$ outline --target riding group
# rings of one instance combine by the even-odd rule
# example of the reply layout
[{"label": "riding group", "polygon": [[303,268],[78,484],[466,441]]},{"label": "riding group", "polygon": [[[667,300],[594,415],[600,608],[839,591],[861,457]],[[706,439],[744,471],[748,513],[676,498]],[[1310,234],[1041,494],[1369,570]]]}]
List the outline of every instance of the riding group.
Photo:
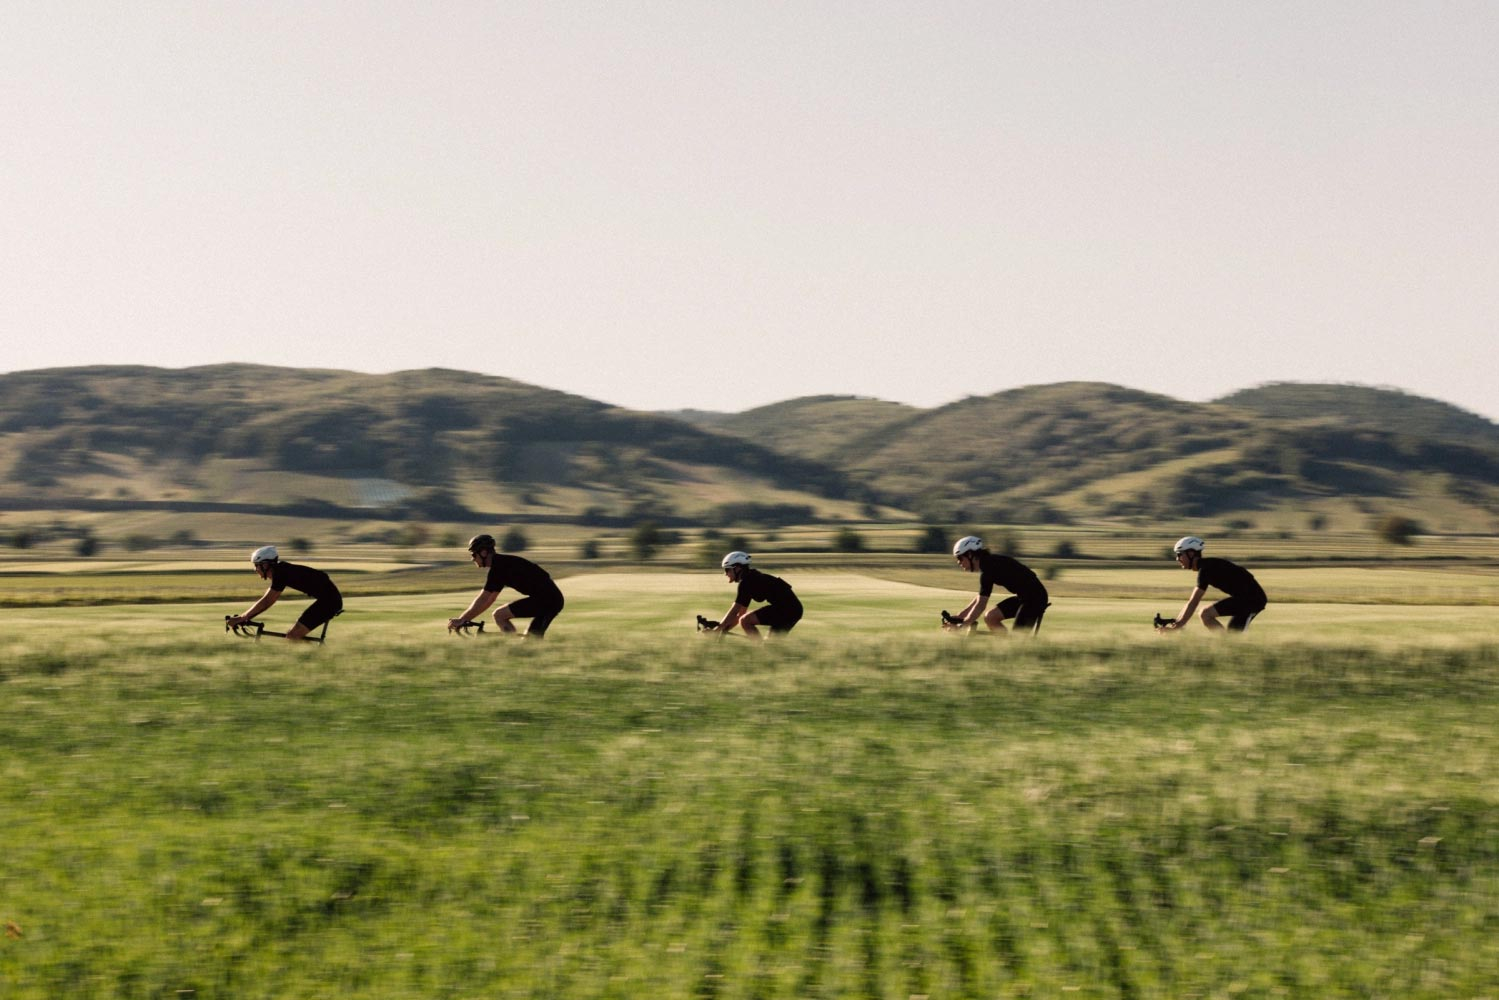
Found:
[{"label": "riding group", "polygon": [[[494,537],[485,533],[471,539],[467,548],[474,565],[487,572],[483,588],[458,617],[447,620],[450,632],[483,627],[483,616],[507,587],[522,596],[493,610],[493,622],[503,632],[541,639],[565,606],[562,592],[544,568],[520,556],[498,552]],[[980,538],[970,535],[957,540],[952,554],[963,571],[980,574],[978,594],[957,615],[942,611],[944,629],[974,629],[981,622],[994,633],[1004,633],[1006,620],[1015,631],[1037,632],[1049,603],[1048,591],[1035,573],[1012,556],[990,552]],[[1267,605],[1266,594],[1250,572],[1227,559],[1203,556],[1204,540],[1188,535],[1175,543],[1172,554],[1180,567],[1196,573],[1196,586],[1175,620],[1156,619],[1158,631],[1174,631],[1188,626],[1210,586],[1228,596],[1202,608],[1199,618],[1210,629],[1242,632]],[[734,550],[722,558],[721,566],[728,581],[737,586],[734,603],[719,622],[698,618],[701,631],[719,635],[739,630],[753,637],[790,632],[803,617],[803,606],[788,582],[752,567],[749,553]],[[344,609],[341,593],[325,572],[281,560],[274,545],[256,548],[251,557],[255,572],[269,584],[263,595],[243,614],[226,616],[226,629],[264,628],[253,619],[273,605],[288,586],[314,599],[285,638],[303,641]],[[996,585],[1012,594],[989,609],[988,604]],[[530,620],[525,633],[517,633],[514,620]]]}]

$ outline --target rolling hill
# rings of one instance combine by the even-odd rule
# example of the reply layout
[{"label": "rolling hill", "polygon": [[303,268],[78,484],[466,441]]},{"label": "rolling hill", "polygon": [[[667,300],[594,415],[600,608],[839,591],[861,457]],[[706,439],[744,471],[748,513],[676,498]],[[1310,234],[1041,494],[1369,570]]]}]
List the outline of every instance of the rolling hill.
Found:
[{"label": "rolling hill", "polygon": [[1445,402],[1407,393],[1397,389],[1352,385],[1305,383],[1272,383],[1238,391],[1218,400],[1222,404],[1280,420],[1302,421],[1349,427],[1361,427],[1391,431],[1410,437],[1446,440],[1499,448],[1499,424]]},{"label": "rolling hill", "polygon": [[1381,510],[1412,509],[1460,525],[1474,522],[1489,531],[1499,513],[1499,426],[1448,404],[1391,390],[1352,386],[1266,386],[1210,403],[1196,403],[1108,384],[1076,382],[1024,387],[924,410],[850,397],[808,397],[717,419],[718,429],[767,441],[794,455],[836,457],[843,467],[886,497],[938,521],[1061,522],[1080,518],[1218,516],[1288,506],[1313,510],[1341,505],[1370,516]]},{"label": "rolling hill", "polygon": [[1452,530],[1499,531],[1499,426],[1464,410],[1396,391],[1355,386],[1266,385],[1203,404],[1103,383],[1076,382],[1024,387],[926,409],[859,396],[812,396],[735,413],[642,413],[502,378],[435,369],[382,375],[227,365],[181,370],[95,366],[0,375],[0,509],[173,507],[265,510],[300,515],[464,520],[476,516],[625,525],[641,519],[728,526],[913,514],[937,522],[1062,523],[1076,520],[1202,518],[1283,509],[1369,519],[1383,511],[1408,511]]},{"label": "rolling hill", "polygon": [[848,452],[870,442],[882,441],[897,433],[902,424],[921,415],[922,409],[904,404],[858,396],[821,395],[784,401],[736,413],[717,413],[702,411],[681,411],[672,415],[695,425],[737,435],[791,455],[834,463],[844,462]]},{"label": "rolling hill", "polygon": [[802,517],[824,504],[851,506],[865,499],[865,488],[836,468],[668,419],[502,378],[437,369],[382,375],[227,365],[178,370],[120,367],[71,368],[0,375],[0,501],[187,504],[208,502],[303,510],[395,508],[429,516],[529,507],[531,517],[653,518],[666,521],[749,500],[796,509]]}]

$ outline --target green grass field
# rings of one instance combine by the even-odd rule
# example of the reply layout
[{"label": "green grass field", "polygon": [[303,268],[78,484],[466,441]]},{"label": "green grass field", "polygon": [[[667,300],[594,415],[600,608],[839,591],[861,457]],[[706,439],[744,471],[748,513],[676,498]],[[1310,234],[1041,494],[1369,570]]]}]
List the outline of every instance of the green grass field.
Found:
[{"label": "green grass field", "polygon": [[[1477,573],[1444,602],[1441,579],[1261,575],[1276,601],[1241,642],[1218,642],[1198,628],[1166,639],[1148,630],[1150,615],[1179,608],[1192,578],[1169,569],[1129,580],[1063,573],[1040,641],[953,637],[935,629],[938,609],[963,604],[971,579],[953,571],[916,581],[825,570],[795,574],[809,617],[796,634],[774,645],[696,637],[691,616],[723,612],[733,593],[718,573],[593,574],[563,580],[569,604],[546,644],[444,634],[475,588],[351,599],[322,650],[236,640],[217,624],[258,592],[248,571],[223,603],[7,608],[0,674],[0,808],[7,841],[0,872],[0,997],[10,998],[849,997],[1490,997],[1499,978],[1498,624],[1492,579]],[[289,624],[299,606],[287,600],[264,617],[274,627]]]}]

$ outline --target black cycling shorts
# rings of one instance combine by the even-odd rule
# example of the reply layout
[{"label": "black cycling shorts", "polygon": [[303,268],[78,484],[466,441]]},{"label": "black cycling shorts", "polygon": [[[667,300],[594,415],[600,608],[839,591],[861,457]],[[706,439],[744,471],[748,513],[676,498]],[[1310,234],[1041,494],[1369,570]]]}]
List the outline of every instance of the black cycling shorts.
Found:
[{"label": "black cycling shorts", "polygon": [[508,604],[512,617],[531,619],[526,635],[544,636],[553,621],[563,611],[564,599],[559,589],[552,592],[524,597]]},{"label": "black cycling shorts", "polygon": [[790,632],[803,616],[803,607],[799,601],[784,601],[765,606],[754,613],[757,625],[768,627],[773,634]]},{"label": "black cycling shorts", "polygon": [[341,596],[319,598],[305,609],[298,619],[298,623],[304,626],[310,631],[319,627],[343,611],[343,602]]},{"label": "black cycling shorts", "polygon": [[1265,604],[1246,600],[1238,597],[1230,597],[1213,604],[1213,611],[1221,618],[1229,618],[1227,627],[1229,631],[1241,632],[1245,630],[1255,617],[1265,609]]},{"label": "black cycling shorts", "polygon": [[998,606],[1003,619],[1014,618],[1013,627],[1018,630],[1029,629],[1034,633],[1038,631],[1046,609],[1049,605],[1048,596],[1027,596],[1015,595],[1001,602]]}]

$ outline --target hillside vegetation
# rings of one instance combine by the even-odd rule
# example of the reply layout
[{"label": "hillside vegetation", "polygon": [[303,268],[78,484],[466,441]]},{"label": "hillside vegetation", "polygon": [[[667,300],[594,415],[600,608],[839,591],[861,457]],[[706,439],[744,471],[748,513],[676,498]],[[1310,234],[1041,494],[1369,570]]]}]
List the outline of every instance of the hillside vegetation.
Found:
[{"label": "hillside vegetation", "polygon": [[849,452],[872,443],[880,443],[899,433],[905,423],[920,417],[924,411],[909,405],[866,397],[822,395],[788,400],[730,414],[683,410],[678,416],[692,423],[738,435],[792,455],[837,463],[848,463]]},{"label": "hillside vegetation", "polygon": [[[784,455],[762,446],[698,429],[664,416],[623,410],[585,398],[499,378],[438,369],[382,375],[227,365],[179,370],[101,367],[26,372],[0,376],[0,455],[9,499],[170,499],[273,505],[308,499],[338,503],[338,480],[376,484],[364,507],[400,501],[428,516],[447,516],[503,484],[514,493],[556,491],[572,498],[574,515],[591,506],[604,516],[631,511],[667,515],[692,496],[683,483],[718,478],[743,480],[741,491],[765,496],[791,490],[797,500],[853,497],[861,491],[847,475],[825,464]],[[465,506],[483,511],[482,498]]]},{"label": "hillside vegetation", "polygon": [[1499,425],[1470,412],[1441,401],[1410,394],[1397,389],[1337,384],[1273,383],[1239,391],[1219,399],[1219,403],[1278,419],[1320,422],[1337,426],[1370,428],[1397,431],[1405,436],[1445,440],[1490,447],[1499,446]]},{"label": "hillside vegetation", "polygon": [[383,517],[469,518],[500,510],[519,520],[628,524],[643,519],[723,525],[915,517],[940,523],[1070,523],[1084,520],[1279,517],[1314,519],[1335,510],[1342,526],[1365,530],[1380,517],[1400,513],[1446,531],[1499,531],[1499,427],[1471,412],[1393,390],[1331,385],[1270,385],[1202,404],[1103,383],[1072,382],[1019,388],[927,409],[858,396],[812,396],[735,413],[645,414],[507,379],[438,369],[380,375],[227,365],[181,370],[95,366],[0,375],[0,506],[215,504],[337,517],[372,508]]},{"label": "hillside vegetation", "polygon": [[[1499,426],[1443,403],[1387,390],[1335,386],[1273,387],[1241,395],[1249,404],[1188,402],[1114,385],[1076,382],[1027,387],[963,400],[931,410],[904,411],[881,426],[849,420],[815,427],[815,446],[798,446],[798,434],[788,431],[781,446],[798,454],[838,454],[849,472],[934,519],[1054,522],[1097,516],[1198,517],[1261,510],[1289,503],[1307,505],[1355,500],[1371,513],[1394,505],[1461,519],[1460,511],[1478,515],[1479,530],[1491,530],[1499,507]],[[819,396],[801,406],[794,400],[778,408],[802,419],[825,404]],[[862,412],[890,414],[861,399]],[[839,429],[845,436],[834,446],[828,441]],[[1338,408],[1345,389],[1349,406]]]}]

